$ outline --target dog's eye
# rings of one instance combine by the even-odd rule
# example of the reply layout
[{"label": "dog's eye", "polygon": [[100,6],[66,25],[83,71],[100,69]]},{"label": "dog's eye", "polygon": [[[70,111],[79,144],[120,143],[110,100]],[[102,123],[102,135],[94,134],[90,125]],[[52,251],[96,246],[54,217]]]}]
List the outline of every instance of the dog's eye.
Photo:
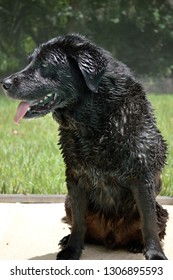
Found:
[{"label": "dog's eye", "polygon": [[42,62],[41,65],[42,68],[44,68],[48,67],[48,63],[46,62]]}]

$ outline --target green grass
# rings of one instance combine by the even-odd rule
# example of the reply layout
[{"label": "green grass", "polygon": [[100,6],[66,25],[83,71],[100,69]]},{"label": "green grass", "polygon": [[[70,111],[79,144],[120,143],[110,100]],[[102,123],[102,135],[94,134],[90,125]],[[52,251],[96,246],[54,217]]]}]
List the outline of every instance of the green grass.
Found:
[{"label": "green grass", "polygon": [[[18,103],[11,100],[3,96],[0,96],[0,181],[0,193],[36,193],[49,194],[66,193],[65,174],[64,165],[60,150],[57,144],[58,142],[58,127],[55,121],[53,121],[51,115],[38,119],[27,121],[23,121],[18,125],[13,124],[13,119]],[[163,177],[163,195],[173,195],[173,110],[173,95],[150,95],[149,97],[154,107],[158,125],[169,145],[169,153],[167,165],[164,170]]]},{"label": "green grass", "polygon": [[49,194],[64,193],[66,192],[64,165],[59,148],[56,143],[58,143],[58,127],[57,125],[50,115],[43,118],[27,121],[23,121],[18,125],[13,124],[13,119],[18,103],[4,97],[0,97],[0,175],[0,193],[40,193],[44,194],[49,193]]},{"label": "green grass", "polygon": [[149,95],[149,98],[155,110],[155,113],[158,126],[168,145],[168,153],[167,164],[164,169],[163,174],[163,189],[161,194],[164,195],[168,195],[173,196],[173,94],[167,95],[163,94],[165,95]]}]

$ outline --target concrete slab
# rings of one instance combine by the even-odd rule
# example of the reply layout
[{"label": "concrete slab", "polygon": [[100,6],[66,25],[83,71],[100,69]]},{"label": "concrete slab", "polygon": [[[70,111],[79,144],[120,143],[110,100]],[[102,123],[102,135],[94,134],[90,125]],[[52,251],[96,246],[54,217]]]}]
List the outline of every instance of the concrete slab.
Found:
[{"label": "concrete slab", "polygon": [[[2,203],[0,206],[0,260],[25,260],[29,259],[36,260],[54,260],[59,249],[58,244],[59,240],[70,232],[68,225],[63,223],[60,219],[65,215],[64,208],[64,203],[34,204],[10,203]],[[138,260],[143,259],[142,254],[133,254],[123,250],[113,251],[105,249],[103,246],[86,245],[82,255],[81,259],[96,259],[100,260],[102,259],[106,260],[113,259],[118,260],[122,259],[131,260],[135,259]],[[169,259],[173,260],[173,206],[166,205],[165,207],[168,211],[170,216],[169,222],[167,228],[167,234],[164,243],[164,251]]]}]

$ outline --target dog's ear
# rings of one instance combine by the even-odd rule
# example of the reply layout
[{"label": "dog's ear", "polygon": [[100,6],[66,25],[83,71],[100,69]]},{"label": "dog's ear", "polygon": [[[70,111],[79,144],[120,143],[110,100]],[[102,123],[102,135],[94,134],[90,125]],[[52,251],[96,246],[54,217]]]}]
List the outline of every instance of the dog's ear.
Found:
[{"label": "dog's ear", "polygon": [[98,87],[106,68],[106,60],[101,53],[97,52],[89,52],[85,50],[85,51],[78,52],[77,55],[73,56],[73,59],[77,60],[78,66],[85,80],[87,86],[91,91],[96,92],[98,91]]}]

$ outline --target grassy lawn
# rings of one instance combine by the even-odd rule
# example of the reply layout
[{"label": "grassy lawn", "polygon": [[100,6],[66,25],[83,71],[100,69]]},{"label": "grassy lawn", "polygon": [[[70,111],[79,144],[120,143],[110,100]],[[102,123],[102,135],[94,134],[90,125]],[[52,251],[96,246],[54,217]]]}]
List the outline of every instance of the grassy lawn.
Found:
[{"label": "grassy lawn", "polygon": [[60,151],[57,145],[58,141],[58,127],[55,121],[53,121],[51,115],[49,115],[43,118],[27,121],[22,121],[19,125],[15,125],[13,122],[14,115],[19,102],[15,102],[4,97],[0,97],[0,147],[1,145],[0,154],[0,193],[38,193],[43,194],[50,193],[48,194],[65,193],[66,191],[65,177],[64,170],[64,166]]},{"label": "grassy lawn", "polygon": [[[51,114],[43,118],[27,121],[23,121],[18,125],[13,124],[13,119],[18,103],[10,100],[5,97],[0,95],[0,170],[0,193],[36,193],[49,194],[66,193],[65,175],[64,170],[64,165],[59,148],[56,143],[58,143],[58,126],[52,119]],[[168,164],[164,170],[163,179],[163,195],[173,195],[173,110],[173,95],[150,95],[149,97],[155,109],[158,125],[169,145],[169,151]]]},{"label": "grassy lawn", "polygon": [[163,187],[162,194],[165,195],[169,195],[173,196],[173,94],[171,95],[149,95],[149,98],[155,110],[155,113],[158,126],[167,142],[168,146],[168,153],[167,164],[163,172]]}]

